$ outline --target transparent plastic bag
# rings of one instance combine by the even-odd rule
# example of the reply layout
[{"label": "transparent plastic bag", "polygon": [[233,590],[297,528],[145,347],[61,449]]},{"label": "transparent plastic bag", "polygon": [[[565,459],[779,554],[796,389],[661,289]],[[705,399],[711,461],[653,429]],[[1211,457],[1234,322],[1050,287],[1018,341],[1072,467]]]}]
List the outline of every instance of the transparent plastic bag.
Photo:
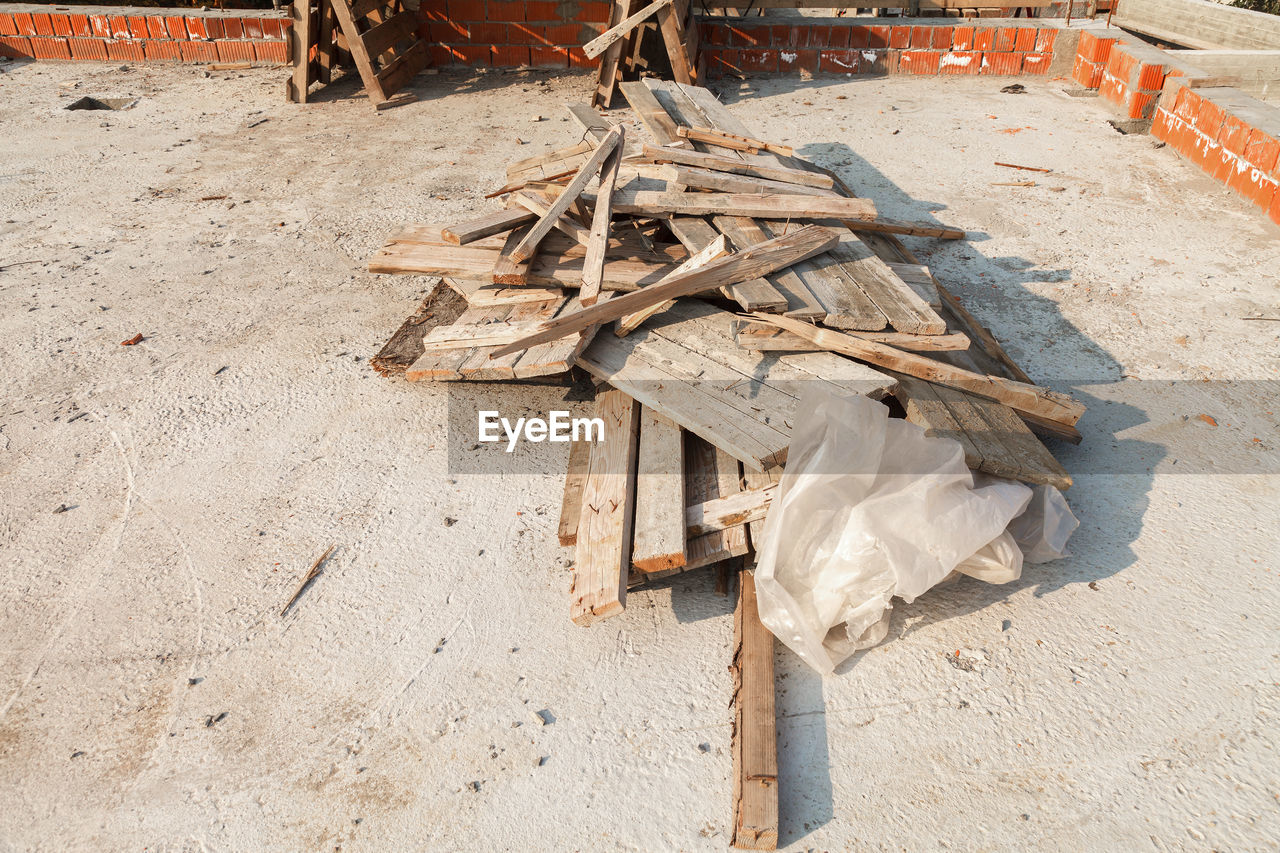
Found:
[{"label": "transparent plastic bag", "polygon": [[926,436],[920,427],[890,417],[885,405],[865,398],[838,396],[813,388],[801,398],[786,467],[768,514],[756,571],[760,616],[770,631],[817,670],[826,674],[853,652],[879,642],[887,633],[889,604],[895,595],[910,602],[1002,535],[1010,520],[1024,509],[1032,491],[1020,483],[998,482],[975,489],[958,442]]},{"label": "transparent plastic bag", "polygon": [[1026,511],[1009,523],[1008,529],[1022,550],[1026,561],[1034,564],[1043,563],[1069,556],[1065,546],[1068,539],[1079,526],[1079,522],[1072,512],[1062,492],[1055,487],[1046,485],[1036,487]]}]

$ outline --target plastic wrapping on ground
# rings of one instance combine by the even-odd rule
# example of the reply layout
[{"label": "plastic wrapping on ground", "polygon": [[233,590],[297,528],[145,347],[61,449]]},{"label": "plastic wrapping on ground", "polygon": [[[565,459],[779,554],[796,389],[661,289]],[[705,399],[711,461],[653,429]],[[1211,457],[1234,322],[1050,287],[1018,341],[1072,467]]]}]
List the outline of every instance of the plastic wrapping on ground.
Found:
[{"label": "plastic wrapping on ground", "polygon": [[[855,651],[877,644],[887,632],[891,599],[896,596],[909,602],[957,570],[1004,581],[1018,577],[1023,555],[1006,527],[1032,501],[1032,489],[1019,483],[991,479],[976,489],[958,441],[927,437],[922,429],[901,419],[891,419],[885,405],[862,397],[840,397],[812,388],[801,399],[785,470],[768,514],[755,575],[761,621],[784,643],[824,675]],[[1048,516],[1066,507],[1046,497],[1041,515]],[[1046,550],[1060,544],[1057,524],[1053,536],[1038,540]]]}]

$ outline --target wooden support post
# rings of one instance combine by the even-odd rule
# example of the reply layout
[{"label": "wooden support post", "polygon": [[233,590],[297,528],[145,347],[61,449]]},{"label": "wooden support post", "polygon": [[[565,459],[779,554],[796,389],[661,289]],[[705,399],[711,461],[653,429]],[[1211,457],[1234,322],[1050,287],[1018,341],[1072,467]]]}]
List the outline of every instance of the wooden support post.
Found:
[{"label": "wooden support post", "polygon": [[759,620],[753,571],[744,571],[739,574],[740,590],[735,616],[735,648],[732,664],[734,721],[731,736],[734,789],[734,812],[731,844],[737,849],[776,850],[778,839],[777,739],[774,689],[773,636]]}]

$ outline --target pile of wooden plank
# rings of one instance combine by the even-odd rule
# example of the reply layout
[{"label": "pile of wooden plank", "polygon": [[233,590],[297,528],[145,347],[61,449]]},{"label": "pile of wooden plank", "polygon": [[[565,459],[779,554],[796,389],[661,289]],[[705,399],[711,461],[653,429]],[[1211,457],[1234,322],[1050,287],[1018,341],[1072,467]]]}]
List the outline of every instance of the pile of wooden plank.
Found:
[{"label": "pile of wooden plank", "polygon": [[515,380],[562,376],[578,367],[598,383],[594,414],[603,424],[603,440],[573,443],[564,484],[558,540],[576,550],[569,608],[572,621],[585,626],[623,612],[629,590],[679,572],[714,566],[720,590],[740,575],[735,658],[735,846],[764,848],[777,844],[777,797],[772,692],[772,638],[758,621],[751,569],[774,488],[784,470],[799,398],[810,386],[882,399],[899,415],[962,444],[970,468],[1035,484],[1069,487],[1070,478],[1037,436],[1077,441],[1081,403],[1033,383],[896,235],[959,240],[964,232],[934,223],[904,222],[880,216],[873,201],[856,197],[837,176],[798,157],[789,147],[752,136],[706,89],[650,79],[621,86],[650,139],[636,140],[589,108],[572,107],[585,141],[511,166],[498,192],[506,206],[468,222],[405,226],[369,264],[375,272],[437,275],[443,281],[373,361],[376,368],[418,381]]}]

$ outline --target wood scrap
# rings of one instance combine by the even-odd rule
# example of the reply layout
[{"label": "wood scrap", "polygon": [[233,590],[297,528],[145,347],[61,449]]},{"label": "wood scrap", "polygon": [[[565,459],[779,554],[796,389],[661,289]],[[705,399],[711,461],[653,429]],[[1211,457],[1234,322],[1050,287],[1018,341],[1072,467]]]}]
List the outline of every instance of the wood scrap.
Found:
[{"label": "wood scrap", "polygon": [[732,663],[734,720],[730,738],[734,778],[732,844],[737,849],[775,850],[778,842],[778,807],[779,801],[774,683],[773,636],[759,619],[753,571],[739,573],[739,595],[734,617],[735,637]]},{"label": "wood scrap", "polygon": [[767,151],[784,156],[794,156],[794,149],[789,146],[738,135],[707,127],[681,127],[676,131],[680,137],[729,149],[754,153]]},{"label": "wood scrap", "polygon": [[646,573],[680,568],[686,565],[686,541],[684,451],[682,431],[674,422],[647,407],[642,407],[640,419],[640,438],[636,484],[635,528],[631,562],[636,569]]},{"label": "wood scrap", "polygon": [[605,161],[601,169],[599,185],[585,259],[583,277],[578,300],[585,306],[592,306],[598,299],[602,283],[606,252],[610,236],[610,221],[612,214],[612,198],[619,171],[623,150],[621,140]]},{"label": "wood scrap", "polygon": [[653,0],[655,1],[611,27],[599,36],[585,43],[582,49],[587,58],[593,59],[601,54],[607,48],[631,32],[638,24],[657,13],[660,9],[671,4],[672,0]]},{"label": "wood scrap", "polygon": [[[783,351],[800,352],[823,351],[823,347],[805,338],[771,325],[747,319],[737,318],[733,330],[735,341],[744,348],[762,351]],[[914,352],[964,351],[972,344],[968,337],[961,333],[954,333],[938,335],[917,335],[895,332],[870,332],[850,331],[845,333],[863,339]]]},{"label": "wood scrap", "polygon": [[655,163],[669,162],[707,170],[758,177],[763,179],[820,189],[833,189],[834,181],[828,176],[799,169],[750,163],[746,161],[704,153],[689,149],[664,146],[645,145],[642,150],[643,158]]}]

